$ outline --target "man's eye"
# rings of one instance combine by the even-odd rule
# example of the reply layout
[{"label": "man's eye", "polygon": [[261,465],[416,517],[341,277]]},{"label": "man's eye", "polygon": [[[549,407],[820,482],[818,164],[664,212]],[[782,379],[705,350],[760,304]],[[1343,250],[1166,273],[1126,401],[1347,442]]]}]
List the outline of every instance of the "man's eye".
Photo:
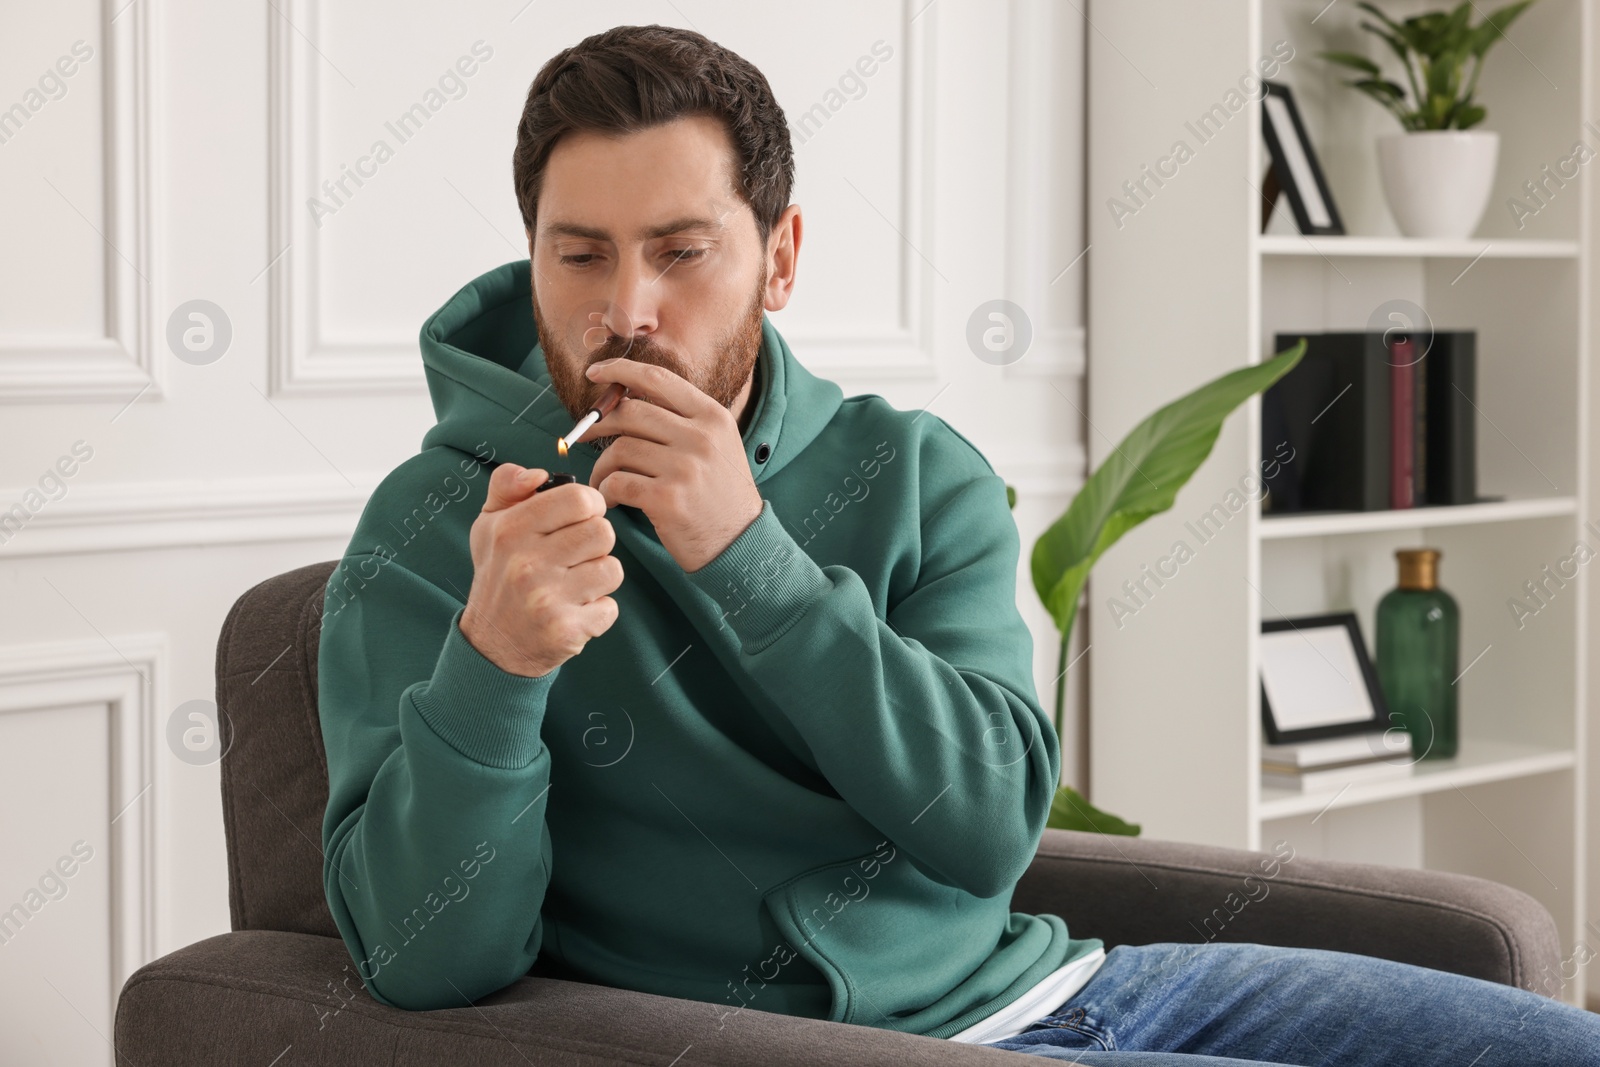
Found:
[{"label": "man's eye", "polygon": [[577,266],[586,266],[590,260],[594,259],[594,254],[580,254],[576,255],[564,255],[559,258],[562,265]]},{"label": "man's eye", "polygon": [[683,249],[670,251],[665,254],[675,262],[697,259],[702,257],[706,253],[706,249]]}]

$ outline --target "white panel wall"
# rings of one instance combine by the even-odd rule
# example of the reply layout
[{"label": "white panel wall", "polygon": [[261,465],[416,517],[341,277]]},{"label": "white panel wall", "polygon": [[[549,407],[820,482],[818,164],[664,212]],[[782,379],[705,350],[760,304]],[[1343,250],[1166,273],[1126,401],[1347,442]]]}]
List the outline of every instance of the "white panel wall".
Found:
[{"label": "white panel wall", "polygon": [[[339,555],[370,487],[414,450],[433,421],[415,343],[422,321],[472,276],[527,253],[510,181],[510,154],[527,85],[549,55],[591,33],[618,23],[688,24],[746,56],[766,73],[793,124],[806,235],[795,301],[774,319],[804,363],[854,393],[879,392],[904,409],[928,407],[975,442],[1019,493],[1019,602],[1034,628],[1040,699],[1052,704],[1055,634],[1030,585],[1026,554],[1083,478],[1083,19],[1050,0],[835,0],[781,8],[707,0],[432,4],[305,0],[220,5],[189,0],[64,0],[0,13],[0,514],[20,507],[0,536],[0,784],[0,909],[25,909],[0,947],[0,1062],[107,1063],[116,989],[144,961],[229,928],[217,765],[178,758],[167,736],[189,701],[212,699],[215,640],[226,609],[251,585],[294,567]],[[967,340],[969,319],[995,298],[1021,306],[1033,338],[1025,355],[1003,367],[977,359]],[[168,343],[197,299],[228,348],[208,363]],[[465,56],[474,70],[403,140],[388,128]],[[1076,703],[1063,747],[1067,781],[1080,779]],[[381,138],[393,156],[363,162]],[[882,59],[862,78],[858,60]]]}]

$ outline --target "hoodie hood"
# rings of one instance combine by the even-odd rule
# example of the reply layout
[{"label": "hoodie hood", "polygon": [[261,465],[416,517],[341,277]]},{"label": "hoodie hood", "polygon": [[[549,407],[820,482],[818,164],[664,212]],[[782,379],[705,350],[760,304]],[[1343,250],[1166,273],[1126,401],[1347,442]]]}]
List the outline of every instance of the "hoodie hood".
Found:
[{"label": "hoodie hood", "polygon": [[[424,323],[420,336],[421,352],[437,424],[426,433],[422,448],[445,445],[492,460],[570,472],[585,482],[600,454],[591,442],[578,442],[564,458],[556,450],[557,437],[570,431],[574,420],[553,389],[532,313],[529,259],[498,266],[464,286]],[[755,409],[743,438],[748,464],[758,485],[781,470],[816,438],[834,417],[843,399],[839,385],[809,373],[796,359],[765,313],[753,388]],[[763,443],[771,450],[764,463],[756,461],[757,450]]]}]

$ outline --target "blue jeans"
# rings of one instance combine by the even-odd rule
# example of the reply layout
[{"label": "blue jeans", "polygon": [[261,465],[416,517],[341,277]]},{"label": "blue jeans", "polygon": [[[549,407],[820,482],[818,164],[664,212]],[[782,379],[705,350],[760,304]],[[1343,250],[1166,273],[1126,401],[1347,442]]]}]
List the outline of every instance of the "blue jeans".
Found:
[{"label": "blue jeans", "polygon": [[1587,1067],[1600,1064],[1600,1016],[1524,989],[1421,967],[1337,951],[1212,942],[1114,946],[1085,987],[1025,1032],[987,1046],[1089,1065],[1120,1067],[1258,1067],[1261,1063],[1350,1067]]}]

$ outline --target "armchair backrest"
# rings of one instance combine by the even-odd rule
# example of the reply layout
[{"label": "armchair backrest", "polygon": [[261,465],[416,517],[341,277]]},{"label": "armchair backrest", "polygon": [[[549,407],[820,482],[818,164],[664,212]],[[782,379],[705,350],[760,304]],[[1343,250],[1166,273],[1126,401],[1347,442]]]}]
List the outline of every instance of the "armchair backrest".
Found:
[{"label": "armchair backrest", "polygon": [[216,651],[216,687],[221,748],[221,783],[229,878],[232,930],[271,930],[339,937],[322,885],[321,825],[328,798],[327,766],[318,712],[317,670],[323,591],[337,562],[329,561],[298,568],[260,583],[238,598],[223,624]]}]

